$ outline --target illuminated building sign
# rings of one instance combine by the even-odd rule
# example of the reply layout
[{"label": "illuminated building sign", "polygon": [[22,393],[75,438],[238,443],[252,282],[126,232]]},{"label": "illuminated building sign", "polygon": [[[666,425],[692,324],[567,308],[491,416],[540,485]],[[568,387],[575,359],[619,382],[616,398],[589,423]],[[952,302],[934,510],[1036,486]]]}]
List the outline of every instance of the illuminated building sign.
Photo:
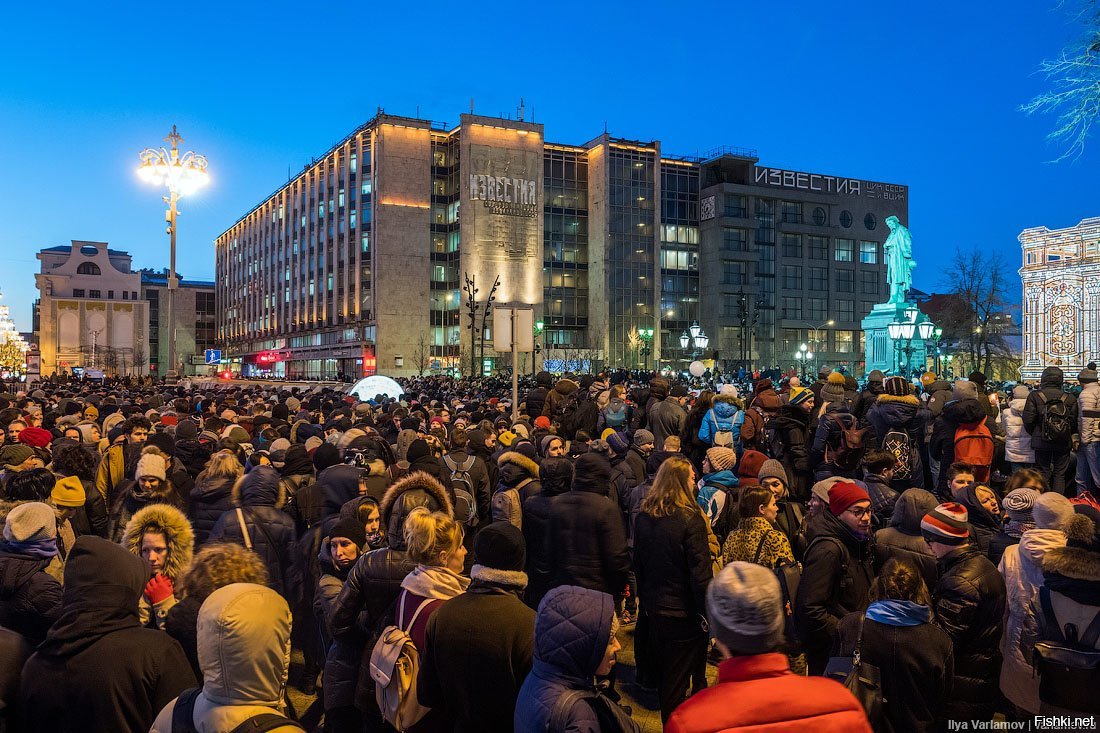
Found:
[{"label": "illuminated building sign", "polygon": [[851,195],[890,201],[901,201],[906,199],[907,187],[902,185],[888,184],[849,178],[756,166],[754,173],[754,183],[758,184],[838,195]]}]

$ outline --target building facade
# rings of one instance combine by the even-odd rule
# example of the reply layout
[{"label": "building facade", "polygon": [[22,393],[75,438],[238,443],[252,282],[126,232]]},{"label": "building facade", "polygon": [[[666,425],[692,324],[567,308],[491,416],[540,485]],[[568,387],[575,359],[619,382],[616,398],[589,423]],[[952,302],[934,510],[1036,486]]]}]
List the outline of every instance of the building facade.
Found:
[{"label": "building facade", "polygon": [[[216,348],[215,282],[180,278],[179,286],[175,292],[175,325],[177,360],[184,366],[179,374],[189,375],[214,373],[218,367],[205,364],[205,350]],[[169,369],[169,340],[160,335],[168,333],[167,298],[167,268],[160,271],[141,269],[141,296],[148,308],[148,354],[149,373],[162,378]]]},{"label": "building facade", "polygon": [[[694,356],[718,359],[719,365],[789,366],[798,343],[813,335],[820,358],[857,367],[861,357],[857,322],[886,291],[882,249],[887,215],[908,223],[906,186],[758,167],[755,153],[720,151],[705,159],[668,156],[657,141],[630,141],[603,134],[579,146],[547,142],[540,124],[465,114],[454,127],[379,113],[239,219],[216,240],[217,339],[241,373],[293,377],[358,376],[376,371],[397,376],[444,370],[487,372],[506,363],[492,352],[492,319],[481,321],[491,291],[496,305],[515,304],[534,307],[542,359],[555,368],[684,366]],[[678,337],[696,320],[713,336],[705,354],[681,350]]]},{"label": "building facade", "polygon": [[1023,262],[1020,272],[1023,290],[1023,363],[1020,371],[1021,379],[1037,380],[1046,366],[1058,366],[1071,378],[1088,363],[1100,357],[1100,217],[1083,219],[1077,226],[1054,230],[1043,227],[1025,229],[1019,236]]},{"label": "building facade", "polygon": [[[109,248],[105,242],[73,241],[70,245],[46,248],[36,254],[41,263],[36,279],[39,295],[34,311],[34,340],[41,354],[41,374],[80,373],[81,369],[97,369],[108,375],[162,375],[167,369],[167,341],[159,336],[168,328],[166,312],[159,305],[166,296],[165,274],[146,270],[134,271],[130,254]],[[188,374],[206,374],[209,370],[200,364],[203,351],[214,344],[214,283],[183,280],[177,293],[175,323],[178,356]]]},{"label": "building facade", "polygon": [[148,339],[148,306],[140,299],[141,275],[132,269],[130,254],[110,248],[104,242],[74,241],[70,245],[47,248],[37,252],[41,271],[35,276],[39,297],[35,307],[34,341],[39,345],[42,375],[78,372],[81,368],[100,370],[108,374],[143,374],[143,355]]}]

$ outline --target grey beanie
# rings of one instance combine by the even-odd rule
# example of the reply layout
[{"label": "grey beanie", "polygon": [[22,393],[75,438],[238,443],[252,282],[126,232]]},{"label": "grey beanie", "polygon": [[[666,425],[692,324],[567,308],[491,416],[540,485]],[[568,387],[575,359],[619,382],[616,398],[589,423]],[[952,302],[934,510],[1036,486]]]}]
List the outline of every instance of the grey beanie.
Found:
[{"label": "grey beanie", "polygon": [[1032,508],[1032,517],[1036,527],[1040,529],[1054,529],[1061,530],[1074,515],[1074,506],[1066,497],[1054,492],[1046,492],[1039,495],[1034,501]]},{"label": "grey beanie", "polygon": [[957,380],[953,386],[953,399],[957,400],[968,399],[977,399],[979,395],[978,388],[975,382],[964,380]]},{"label": "grey beanie", "polygon": [[1086,368],[1079,373],[1077,378],[1080,384],[1098,382],[1098,375],[1096,370]]},{"label": "grey beanie", "polygon": [[633,444],[639,446],[655,442],[655,437],[653,433],[644,429],[638,429],[633,436]]},{"label": "grey beanie", "polygon": [[789,487],[789,481],[785,469],[780,461],[773,459],[768,459],[762,465],[757,475],[758,480],[762,482],[765,478],[777,478],[781,480],[785,486]]},{"label": "grey beanie", "polygon": [[778,649],[783,640],[784,617],[782,595],[778,580],[771,570],[754,563],[735,561],[725,566],[707,588],[706,597],[707,614],[712,636],[727,647],[736,655],[749,655],[766,653]]},{"label": "grey beanie", "polygon": [[877,369],[873,369],[868,375],[868,382],[884,382],[885,378],[885,375],[883,371]]},{"label": "grey beanie", "polygon": [[8,513],[3,532],[4,539],[10,542],[24,543],[50,539],[56,537],[57,522],[54,510],[50,505],[42,502],[26,502],[18,505]]}]

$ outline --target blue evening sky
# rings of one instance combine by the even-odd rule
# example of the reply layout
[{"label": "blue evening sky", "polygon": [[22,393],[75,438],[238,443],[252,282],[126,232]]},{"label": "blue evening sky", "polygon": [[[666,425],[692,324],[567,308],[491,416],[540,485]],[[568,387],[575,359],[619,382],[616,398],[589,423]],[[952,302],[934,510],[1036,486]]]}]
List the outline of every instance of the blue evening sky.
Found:
[{"label": "blue evening sky", "polygon": [[172,124],[178,125],[187,146],[209,156],[213,184],[181,205],[178,270],[187,278],[213,278],[213,238],[315,156],[372,116],[377,109],[454,123],[473,101],[478,114],[514,114],[521,96],[550,141],[582,143],[603,131],[635,139],[660,139],[667,154],[701,154],[723,144],[757,148],[763,164],[909,185],[917,286],[930,291],[940,285],[956,246],[1000,252],[1015,270],[1020,229],[1031,226],[1065,227],[1100,213],[1097,178],[1100,139],[1078,160],[1051,164],[1061,151],[1044,141],[1052,119],[1025,116],[1016,109],[1045,85],[1035,68],[1081,33],[1071,13],[1076,0],[1007,0],[979,3],[802,2],[748,3],[728,1],[687,3],[516,2],[420,3],[23,3],[6,6],[0,65],[0,286],[21,330],[30,330],[37,250],[78,239],[99,240],[133,254],[135,267],[166,267],[168,246],[159,191],[142,185],[133,174],[140,148],[159,144]]}]

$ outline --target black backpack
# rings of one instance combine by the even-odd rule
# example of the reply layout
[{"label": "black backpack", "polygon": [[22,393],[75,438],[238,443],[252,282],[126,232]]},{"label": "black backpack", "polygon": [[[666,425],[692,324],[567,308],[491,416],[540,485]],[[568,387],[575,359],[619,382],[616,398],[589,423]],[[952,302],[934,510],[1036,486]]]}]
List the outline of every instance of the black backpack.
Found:
[{"label": "black backpack", "polygon": [[[201,692],[201,688],[197,687],[185,690],[178,696],[172,715],[172,733],[197,733],[193,720],[194,708],[197,697]],[[244,721],[228,733],[265,733],[284,726],[291,726],[305,730],[298,723],[280,714],[274,713],[261,713]]]},{"label": "black backpack", "polygon": [[470,473],[475,463],[476,458],[470,455],[465,462],[459,464],[454,462],[450,455],[445,455],[442,460],[449,471],[454,497],[454,515],[456,519],[467,527],[476,527],[479,522],[475,488]]},{"label": "black backpack", "polygon": [[1068,443],[1074,431],[1075,427],[1069,416],[1069,407],[1067,403],[1067,396],[1063,395],[1054,401],[1050,400],[1041,390],[1038,395],[1043,407],[1041,414],[1041,431],[1043,439],[1052,443]]},{"label": "black backpack", "polygon": [[1034,668],[1040,677],[1039,697],[1043,703],[1070,710],[1094,715],[1100,713],[1100,696],[1096,695],[1100,687],[1100,650],[1096,649],[1100,636],[1100,613],[1096,614],[1082,633],[1072,624],[1061,625],[1054,614],[1049,588],[1044,586],[1039,589],[1041,612],[1040,629],[1042,641],[1035,644],[1033,655]]}]

